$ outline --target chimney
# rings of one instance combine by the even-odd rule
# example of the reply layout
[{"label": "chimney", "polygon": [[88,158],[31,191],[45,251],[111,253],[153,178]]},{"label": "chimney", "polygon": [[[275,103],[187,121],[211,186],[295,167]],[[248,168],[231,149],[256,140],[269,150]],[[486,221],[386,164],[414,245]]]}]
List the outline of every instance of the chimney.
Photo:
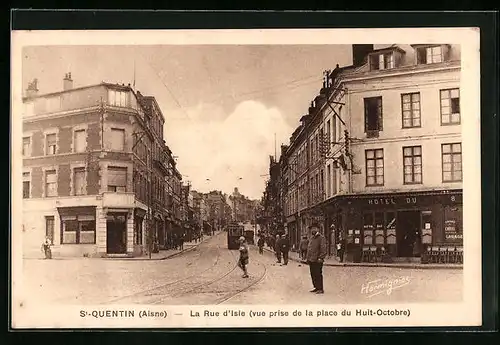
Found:
[{"label": "chimney", "polygon": [[28,83],[28,86],[26,90],[26,97],[30,98],[35,97],[37,96],[38,92],[39,91],[37,85],[38,81],[35,77],[32,82]]},{"label": "chimney", "polygon": [[353,44],[352,47],[353,62],[353,66],[358,67],[362,65],[366,62],[367,54],[374,50],[374,45],[372,44]]},{"label": "chimney", "polygon": [[73,81],[71,77],[71,72],[70,72],[66,74],[63,80],[63,89],[64,91],[69,90],[73,88]]}]

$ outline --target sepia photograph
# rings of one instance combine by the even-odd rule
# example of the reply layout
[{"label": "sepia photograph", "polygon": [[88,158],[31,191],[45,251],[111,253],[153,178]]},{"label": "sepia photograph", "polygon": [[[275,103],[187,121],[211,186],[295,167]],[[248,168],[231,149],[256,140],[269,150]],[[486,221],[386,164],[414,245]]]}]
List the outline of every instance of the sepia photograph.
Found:
[{"label": "sepia photograph", "polygon": [[380,29],[380,36],[365,30],[339,30],[353,35],[340,35],[334,30],[270,30],[267,36],[250,30],[182,33],[162,32],[20,32],[13,34],[13,161],[13,238],[13,327],[188,327],[341,325],[414,325],[481,324],[480,200],[479,129],[479,73],[471,65],[479,63],[479,34],[471,28],[420,30]]}]

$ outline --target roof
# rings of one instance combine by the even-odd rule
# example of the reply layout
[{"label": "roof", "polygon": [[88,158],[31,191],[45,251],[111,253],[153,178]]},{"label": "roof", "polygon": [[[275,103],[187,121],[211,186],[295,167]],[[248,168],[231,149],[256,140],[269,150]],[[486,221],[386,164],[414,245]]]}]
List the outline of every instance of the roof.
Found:
[{"label": "roof", "polygon": [[395,51],[399,52],[403,54],[406,54],[406,51],[399,47],[395,45],[393,46],[387,47],[374,50],[368,53],[368,55],[371,55],[379,53],[391,52]]},{"label": "roof", "polygon": [[27,97],[23,97],[23,99],[33,99],[40,98],[62,94],[71,92],[81,90],[102,86],[117,88],[123,90],[128,90],[133,91],[131,86],[130,85],[118,84],[114,84],[106,82],[102,82],[97,84],[93,84],[85,86],[72,88],[67,90],[61,90],[56,92],[52,92],[43,94],[38,94],[33,96]]}]

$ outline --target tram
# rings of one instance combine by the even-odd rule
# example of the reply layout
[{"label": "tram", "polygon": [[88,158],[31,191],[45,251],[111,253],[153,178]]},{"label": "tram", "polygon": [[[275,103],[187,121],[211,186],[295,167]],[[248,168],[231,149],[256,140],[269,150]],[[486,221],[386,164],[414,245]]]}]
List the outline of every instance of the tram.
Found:
[{"label": "tram", "polygon": [[237,223],[232,223],[228,225],[227,230],[227,245],[229,250],[239,249],[239,238],[243,236],[244,236],[244,226]]}]

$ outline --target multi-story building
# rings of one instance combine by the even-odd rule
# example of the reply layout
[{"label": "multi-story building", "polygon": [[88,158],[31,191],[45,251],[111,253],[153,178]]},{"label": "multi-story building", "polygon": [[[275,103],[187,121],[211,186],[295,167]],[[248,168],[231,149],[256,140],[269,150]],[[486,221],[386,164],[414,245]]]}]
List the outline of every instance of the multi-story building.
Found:
[{"label": "multi-story building", "polygon": [[53,243],[54,255],[86,256],[139,255],[152,248],[148,245],[155,240],[161,240],[169,213],[166,202],[176,187],[164,181],[175,180],[170,176],[180,176],[169,158],[163,138],[163,116],[154,98],[142,96],[139,92],[134,92],[130,86],[106,83],[75,88],[70,73],[64,77],[62,91],[39,95],[36,81],[30,84],[24,97],[23,130],[23,243],[25,255],[38,255],[41,242],[48,236]]},{"label": "multi-story building", "polygon": [[230,218],[228,213],[227,196],[220,191],[211,191],[206,194],[205,202],[207,210],[208,220],[213,230],[217,230],[223,228],[228,222]]},{"label": "multi-story building", "polygon": [[281,167],[280,162],[277,162],[275,156],[270,156],[269,174],[269,178],[266,185],[262,202],[263,210],[263,218],[261,218],[261,224],[269,231],[273,233],[285,233],[281,197]]},{"label": "multi-story building", "polygon": [[[290,221],[301,212],[311,214],[309,218],[320,222],[330,245],[330,253],[334,253],[336,243],[345,238],[348,260],[358,260],[363,247],[371,246],[387,250],[392,258],[419,257],[428,245],[460,246],[462,242],[462,186],[460,104],[460,46],[444,45],[403,45],[374,50],[365,46],[354,48],[354,65],[335,69],[328,76],[323,88],[324,100],[317,98],[313,105],[318,111],[311,111],[294,134],[285,157],[289,163],[288,184],[285,208]],[[316,173],[318,169],[325,182],[321,191],[321,177],[317,188]],[[322,160],[321,167],[315,167],[317,150]],[[301,166],[301,146],[308,152]],[[297,175],[308,175],[308,181],[301,182]],[[316,133],[324,139],[316,145]],[[300,192],[304,183],[306,192]],[[357,53],[363,51],[364,59]],[[319,192],[323,197],[315,197]]]},{"label": "multi-story building", "polygon": [[[163,130],[165,119],[155,98],[151,96],[144,96],[138,90],[136,95],[139,102],[144,110],[144,116],[135,122],[135,130],[133,134],[134,140],[134,176],[137,198],[147,205],[151,206],[149,210],[150,214],[152,231],[147,242],[155,242],[159,244],[159,248],[165,248],[167,241],[167,236],[169,213],[167,206],[167,189],[166,180],[170,172],[169,167],[169,160],[168,153],[163,135]],[[143,190],[140,186],[147,186],[148,190]]]}]

